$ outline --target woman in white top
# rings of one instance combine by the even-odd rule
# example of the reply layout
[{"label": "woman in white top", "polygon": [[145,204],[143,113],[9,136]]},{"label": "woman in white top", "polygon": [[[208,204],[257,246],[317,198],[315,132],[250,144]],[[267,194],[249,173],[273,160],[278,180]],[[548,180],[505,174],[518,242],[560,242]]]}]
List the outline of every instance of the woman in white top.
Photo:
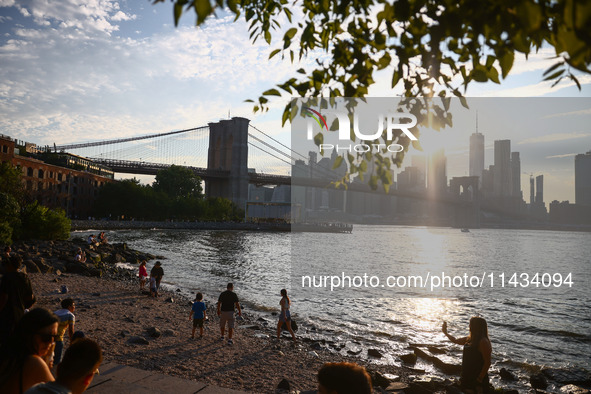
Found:
[{"label": "woman in white top", "polygon": [[292,337],[295,342],[296,338],[291,326],[290,308],[291,302],[287,294],[287,289],[282,289],[280,293],[282,297],[280,301],[281,311],[277,328],[277,338],[280,339],[282,327],[285,324]]}]

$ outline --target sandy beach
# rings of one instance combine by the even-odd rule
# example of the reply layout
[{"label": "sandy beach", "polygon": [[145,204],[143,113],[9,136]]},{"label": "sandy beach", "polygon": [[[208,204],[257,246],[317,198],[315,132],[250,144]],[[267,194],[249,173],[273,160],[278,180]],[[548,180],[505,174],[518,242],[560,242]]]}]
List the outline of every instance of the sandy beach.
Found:
[{"label": "sandy beach", "polygon": [[[97,340],[103,349],[105,360],[225,387],[259,393],[272,393],[283,379],[288,379],[291,392],[316,389],[316,372],[326,361],[360,361],[333,354],[325,350],[312,351],[309,345],[301,341],[295,345],[286,337],[276,341],[275,326],[264,327],[246,312],[245,319],[236,329],[233,346],[220,341],[219,321],[213,308],[217,300],[207,299],[209,321],[206,325],[204,339],[190,339],[192,324],[189,320],[190,301],[182,298],[175,292],[162,292],[160,298],[153,298],[141,293],[135,282],[70,274],[36,273],[29,275],[38,300],[36,306],[57,310],[62,299],[70,297],[76,301],[76,330],[81,330],[89,337]],[[409,371],[393,366],[372,366],[371,370],[404,377]],[[68,294],[60,294],[59,289],[64,285],[68,287]],[[160,336],[150,334],[152,328],[159,329]]]}]

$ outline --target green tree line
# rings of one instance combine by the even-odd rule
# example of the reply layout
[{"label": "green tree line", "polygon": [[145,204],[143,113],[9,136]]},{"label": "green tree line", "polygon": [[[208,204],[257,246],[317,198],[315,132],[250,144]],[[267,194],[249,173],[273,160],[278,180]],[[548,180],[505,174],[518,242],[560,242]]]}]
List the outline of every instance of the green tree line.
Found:
[{"label": "green tree line", "polygon": [[108,184],[102,187],[94,206],[95,216],[115,218],[149,220],[163,220],[167,219],[182,220],[214,220],[218,221],[241,220],[244,215],[243,211],[229,200],[222,198],[204,198],[200,177],[196,176],[191,170],[183,167],[172,165],[169,169],[159,170],[153,185],[142,185],[136,178]]},{"label": "green tree line", "polygon": [[0,244],[8,245],[17,240],[32,239],[67,239],[70,233],[71,223],[62,209],[53,210],[41,205],[36,201],[32,201],[25,191],[21,179],[21,170],[14,167],[9,163],[1,163],[0,168]]}]

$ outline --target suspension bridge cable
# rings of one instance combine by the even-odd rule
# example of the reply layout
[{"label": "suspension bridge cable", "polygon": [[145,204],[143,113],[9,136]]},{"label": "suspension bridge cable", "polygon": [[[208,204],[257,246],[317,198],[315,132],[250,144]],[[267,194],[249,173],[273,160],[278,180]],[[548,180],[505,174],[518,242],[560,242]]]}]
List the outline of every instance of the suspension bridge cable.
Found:
[{"label": "suspension bridge cable", "polygon": [[96,146],[114,144],[120,143],[160,137],[183,133],[207,128],[210,126],[202,126],[193,128],[163,133],[154,134],[137,137],[133,137],[122,139],[111,140],[107,140],[85,143],[62,145],[56,146],[56,151],[59,150],[76,149]]},{"label": "suspension bridge cable", "polygon": [[256,127],[252,125],[249,126],[251,127],[265,136],[270,139],[294,153],[305,159],[308,159],[305,156],[285,145],[284,144],[265,133]]},{"label": "suspension bridge cable", "polygon": [[279,160],[291,166],[292,165],[291,162],[289,162],[277,156],[256,145],[250,142],[248,142],[248,144],[256,148],[269,155],[274,157]]},{"label": "suspension bridge cable", "polygon": [[[309,159],[303,155],[280,142],[262,131],[253,125],[248,125],[251,127],[275,142],[301,157],[305,160]],[[323,176],[330,176],[330,178],[334,178],[334,172],[329,169],[319,165],[318,163],[308,163],[315,169],[325,173]],[[283,155],[290,157],[291,160],[295,161],[294,157],[281,152]],[[249,132],[249,136],[259,140],[250,133]],[[265,145],[270,146],[266,142]],[[278,151],[275,147],[274,150]]]}]

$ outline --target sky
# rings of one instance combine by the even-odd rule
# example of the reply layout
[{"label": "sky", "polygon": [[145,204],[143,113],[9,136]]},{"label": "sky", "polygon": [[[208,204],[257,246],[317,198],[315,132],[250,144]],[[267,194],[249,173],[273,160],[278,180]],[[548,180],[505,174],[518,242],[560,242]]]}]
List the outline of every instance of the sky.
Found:
[{"label": "sky", "polygon": [[[82,0],[51,1],[47,0],[0,0],[0,133],[40,145],[60,144],[135,136],[201,126],[232,116],[248,117],[252,124],[289,146],[292,137],[289,126],[281,127],[281,113],[290,97],[284,96],[271,102],[270,111],[264,114],[253,114],[251,105],[245,99],[255,99],[264,91],[296,75],[297,68],[312,69],[314,58],[292,64],[278,56],[268,61],[269,54],[278,44],[275,40],[270,47],[261,39],[254,44],[249,40],[247,25],[243,18],[234,23],[232,17],[222,12],[196,29],[194,14],[184,15],[178,28],[174,27],[171,2],[152,5],[152,1]],[[560,110],[534,128],[531,124],[498,126],[498,114],[487,115],[486,109],[479,109],[479,129],[486,137],[486,165],[492,164],[492,146],[495,139],[512,139],[512,149],[522,152],[521,164],[525,179],[532,173],[545,175],[545,200],[574,200],[574,155],[591,150],[591,75],[579,75],[583,91],[578,91],[572,82],[550,88],[551,82],[542,82],[544,71],[553,64],[551,49],[546,48],[528,58],[518,56],[510,76],[499,85],[491,83],[472,85],[466,94],[471,97],[535,97],[575,97],[575,101],[556,105]],[[448,156],[448,177],[467,175],[468,136],[472,131],[468,115],[461,134],[425,133],[421,138],[422,147],[444,147]],[[401,92],[389,90],[391,74],[379,72],[369,95],[373,97],[390,97]],[[561,118],[577,119],[575,123],[549,127]],[[528,186],[522,181],[523,194],[529,196]]]}]

